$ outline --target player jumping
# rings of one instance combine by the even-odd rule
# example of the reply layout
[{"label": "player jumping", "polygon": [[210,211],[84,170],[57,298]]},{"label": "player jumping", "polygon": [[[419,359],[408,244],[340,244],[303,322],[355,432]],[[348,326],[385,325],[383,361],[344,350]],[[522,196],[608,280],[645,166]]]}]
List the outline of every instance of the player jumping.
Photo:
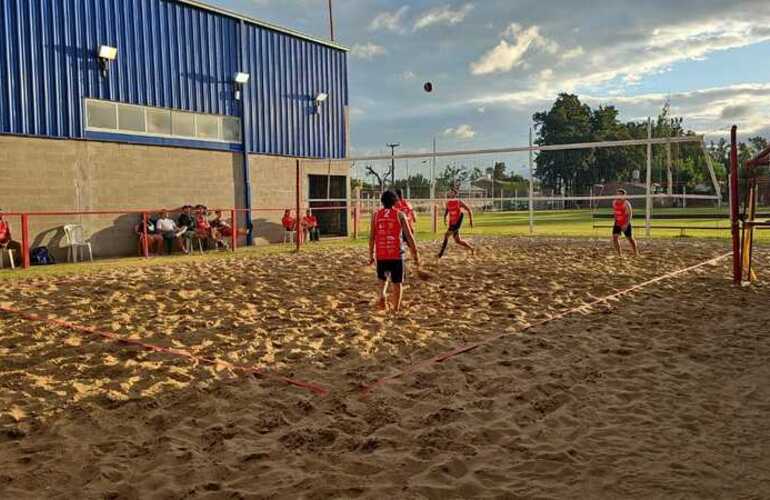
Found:
[{"label": "player jumping", "polygon": [[[471,251],[473,255],[475,252],[474,247],[462,239],[459,234],[464,218],[463,210],[468,214],[470,226],[473,229],[473,215],[471,210],[463,201],[458,198],[458,190],[453,188],[449,193],[451,198],[447,200],[444,218],[444,223],[448,228],[445,234],[443,244],[440,252],[438,258],[443,257],[448,244],[449,237],[453,236],[455,242],[459,245]],[[447,217],[450,219],[447,225]]]},{"label": "player jumping", "polygon": [[631,204],[626,198],[626,191],[623,189],[617,189],[617,197],[613,202],[614,217],[613,238],[613,244],[618,256],[622,256],[622,252],[619,240],[621,233],[625,235],[631,246],[635,256],[638,256],[638,249],[637,244],[633,236],[632,220],[633,212]]},{"label": "player jumping", "polygon": [[420,268],[419,254],[406,215],[394,208],[398,200],[397,195],[391,191],[386,191],[382,196],[381,201],[384,208],[376,212],[372,219],[369,243],[369,264],[377,263],[379,307],[386,310],[388,306],[388,278],[393,285],[390,297],[390,306],[394,312],[400,311],[403,292],[402,285],[404,281],[406,272],[403,256],[402,238],[405,238],[417,268]]}]

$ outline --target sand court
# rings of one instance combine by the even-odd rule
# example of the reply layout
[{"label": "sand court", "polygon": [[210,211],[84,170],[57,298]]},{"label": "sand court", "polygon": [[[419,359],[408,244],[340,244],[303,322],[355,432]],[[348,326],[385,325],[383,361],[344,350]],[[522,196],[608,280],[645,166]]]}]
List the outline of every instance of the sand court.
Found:
[{"label": "sand court", "polygon": [[[763,285],[733,290],[728,278],[728,260],[656,284],[591,311],[582,311],[522,333],[528,326],[641,282],[712,259],[728,250],[722,242],[646,241],[643,258],[618,260],[603,240],[481,239],[479,256],[471,258],[453,247],[441,262],[426,258],[426,267],[434,278],[422,282],[412,275],[405,297],[405,312],[394,319],[373,311],[374,271],[366,266],[363,247],[328,247],[297,255],[241,257],[10,283],[0,292],[0,303],[23,311],[103,329],[127,338],[239,366],[255,366],[279,376],[315,382],[329,390],[327,398],[266,378],[243,376],[224,365],[208,364],[93,338],[41,322],[0,314],[1,489],[14,496],[29,490],[46,495],[81,491],[92,497],[648,497],[739,490],[749,495],[768,490],[767,455],[760,452],[769,435],[765,416],[770,396],[759,381],[769,375],[768,291]],[[453,359],[414,371],[361,398],[361,386],[467,343],[510,334]],[[757,269],[768,269],[768,252],[757,251]],[[422,247],[428,255],[438,251],[437,244]],[[34,478],[45,475],[45,494]]]}]

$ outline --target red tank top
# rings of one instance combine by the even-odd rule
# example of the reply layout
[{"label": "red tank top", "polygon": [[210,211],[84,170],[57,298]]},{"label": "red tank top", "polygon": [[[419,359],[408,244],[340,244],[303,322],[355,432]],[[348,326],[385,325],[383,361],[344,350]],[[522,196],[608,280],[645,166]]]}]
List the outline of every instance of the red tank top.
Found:
[{"label": "red tank top", "polygon": [[449,224],[451,225],[456,224],[459,220],[462,213],[461,208],[460,201],[457,199],[451,199],[447,201],[446,207],[449,217]]},{"label": "red tank top", "polygon": [[629,221],[628,215],[626,211],[626,200],[614,200],[613,205],[614,214],[615,222],[618,226],[623,226],[627,225]]},{"label": "red tank top", "polygon": [[374,221],[375,227],[375,237],[376,257],[378,261],[391,260],[400,260],[402,256],[401,237],[402,239],[402,228],[398,210],[393,209],[381,209],[376,213]]}]

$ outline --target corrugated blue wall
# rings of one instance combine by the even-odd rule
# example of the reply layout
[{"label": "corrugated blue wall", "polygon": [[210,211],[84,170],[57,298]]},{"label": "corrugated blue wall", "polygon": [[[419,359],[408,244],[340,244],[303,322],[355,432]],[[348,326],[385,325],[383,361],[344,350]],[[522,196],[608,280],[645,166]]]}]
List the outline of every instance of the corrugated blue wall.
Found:
[{"label": "corrugated blue wall", "polygon": [[[346,52],[172,0],[0,0],[0,133],[63,138],[84,138],[83,99],[88,97],[157,107],[239,116],[239,103],[233,99],[232,75],[238,70],[253,75],[244,93],[249,133],[247,142],[252,153],[340,159],[345,153],[345,107],[347,103]],[[119,54],[106,79],[101,76],[96,51],[100,44],[117,46]],[[313,113],[312,97],[323,91],[331,96],[318,115]]]}]

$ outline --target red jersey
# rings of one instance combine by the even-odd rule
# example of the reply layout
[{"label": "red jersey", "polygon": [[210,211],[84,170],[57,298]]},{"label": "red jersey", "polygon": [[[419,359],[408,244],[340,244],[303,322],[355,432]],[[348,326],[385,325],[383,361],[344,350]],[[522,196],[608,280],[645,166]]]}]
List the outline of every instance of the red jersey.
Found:
[{"label": "red jersey", "polygon": [[296,223],[294,218],[290,216],[284,216],[282,219],[282,224],[285,230],[290,231],[292,231],[296,229]]},{"label": "red jersey", "polygon": [[614,212],[615,224],[621,227],[626,226],[629,222],[629,216],[627,212],[626,207],[627,202],[624,200],[617,199],[613,201],[613,208]]},{"label": "red jersey", "polygon": [[401,245],[402,231],[402,226],[398,211],[394,209],[381,209],[375,215],[374,219],[375,237],[376,257],[378,261],[399,260],[402,258],[402,249]]},{"label": "red jersey", "polygon": [[318,225],[316,216],[305,216],[303,220],[304,224],[309,228],[314,228]]},{"label": "red jersey", "polygon": [[460,200],[456,199],[449,199],[446,204],[446,210],[449,216],[449,225],[453,225],[458,223],[460,219],[462,213],[461,204]]},{"label": "red jersey", "polygon": [[0,243],[4,243],[8,240],[10,239],[10,229],[8,223],[4,220],[0,220]]},{"label": "red jersey", "polygon": [[402,200],[404,199],[398,201],[394,207],[397,210],[407,216],[407,219],[411,222],[414,218],[414,211],[412,205],[406,200]]}]

